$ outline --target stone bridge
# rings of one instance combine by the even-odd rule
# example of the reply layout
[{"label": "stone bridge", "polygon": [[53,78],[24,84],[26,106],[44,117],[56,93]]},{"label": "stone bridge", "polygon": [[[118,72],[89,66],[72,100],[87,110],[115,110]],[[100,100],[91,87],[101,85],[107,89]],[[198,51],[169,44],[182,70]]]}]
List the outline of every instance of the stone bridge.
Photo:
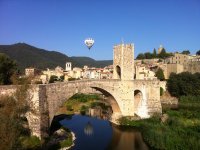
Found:
[{"label": "stone bridge", "polygon": [[[34,112],[27,112],[27,118],[32,134],[40,137],[44,137],[48,136],[50,126],[53,119],[59,107],[63,105],[65,101],[66,101],[76,93],[91,93],[99,91],[106,96],[105,100],[111,105],[113,112],[112,119],[115,120],[122,116],[132,116],[137,115],[142,118],[146,118],[155,113],[161,113],[160,92],[160,80],[98,80],[78,80],[76,81],[66,82],[62,82],[50,84],[42,85],[32,85],[29,90],[30,100],[34,105],[32,105],[32,109]],[[1,95],[13,93],[17,88],[14,86],[0,86],[0,93]]]},{"label": "stone bridge", "polygon": [[[162,111],[160,100],[160,80],[134,80],[134,53],[133,55],[134,47],[132,44],[121,44],[114,47],[113,64],[113,79],[105,80],[79,80],[71,82],[62,82],[50,84],[40,85],[32,85],[29,91],[29,99],[33,112],[31,111],[27,113],[27,118],[32,134],[40,137],[44,137],[48,136],[49,128],[54,117],[59,107],[68,99],[72,96],[77,93],[89,93],[99,91],[106,96],[106,100],[111,106],[113,111],[112,120],[110,121],[116,121],[116,119],[122,116],[132,116],[136,115],[142,118],[146,118],[150,117],[154,113],[161,113]],[[14,93],[17,87],[15,86],[0,86],[0,95],[10,94]]]}]

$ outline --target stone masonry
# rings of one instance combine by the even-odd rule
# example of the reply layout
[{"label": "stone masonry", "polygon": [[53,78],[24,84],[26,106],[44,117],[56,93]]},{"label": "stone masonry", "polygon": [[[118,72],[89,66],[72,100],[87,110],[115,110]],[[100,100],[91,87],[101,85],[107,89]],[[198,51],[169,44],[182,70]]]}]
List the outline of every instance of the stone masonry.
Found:
[{"label": "stone masonry", "polygon": [[[33,85],[29,91],[30,95],[31,106],[33,111],[26,114],[32,134],[37,136],[41,138],[48,136],[48,132],[52,121],[58,110],[60,106],[72,96],[77,93],[89,93],[99,91],[106,96],[106,100],[111,106],[113,111],[112,120],[110,121],[116,121],[117,118],[124,116],[132,116],[136,115],[142,118],[150,117],[154,113],[162,113],[162,110],[160,100],[160,80],[133,80],[134,72],[134,67],[133,50],[133,46],[130,44],[126,45],[122,44],[114,47],[114,57],[113,66],[115,67],[113,77],[115,79],[109,80],[80,80],[68,82],[64,82],[41,85]],[[8,94],[15,91],[16,87],[4,86],[0,86],[0,95]],[[136,100],[136,91],[140,91],[140,98]]]}]

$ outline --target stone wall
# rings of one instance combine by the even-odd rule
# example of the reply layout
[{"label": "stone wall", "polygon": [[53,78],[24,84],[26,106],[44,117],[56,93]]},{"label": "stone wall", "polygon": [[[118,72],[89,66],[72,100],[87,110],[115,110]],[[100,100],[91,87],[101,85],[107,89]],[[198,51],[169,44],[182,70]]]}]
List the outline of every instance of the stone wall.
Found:
[{"label": "stone wall", "polygon": [[[56,83],[43,85],[32,85],[29,91],[29,96],[27,99],[30,103],[31,109],[33,110],[27,113],[27,117],[32,134],[42,138],[48,136],[48,131],[50,127],[51,123],[59,108],[61,106],[72,96],[77,93],[89,93],[98,91],[103,93],[107,97],[106,100],[111,106],[113,110],[113,114],[112,119],[115,120],[122,116],[133,116],[136,114],[142,118],[146,118],[150,116],[154,113],[161,113],[162,111],[160,100],[160,85],[159,80],[79,80],[79,81]],[[138,107],[136,111],[134,107],[135,103],[134,98],[134,93],[135,89],[141,91],[142,95],[142,99]],[[16,87],[3,86],[5,87],[0,87],[1,91],[0,92],[5,94],[6,92],[11,93],[16,90]]]},{"label": "stone wall", "polygon": [[[121,44],[119,45],[114,46],[114,50],[113,63],[113,79],[131,80],[135,79],[134,78],[134,46],[131,44]],[[119,79],[118,75],[117,66],[120,68],[120,72],[121,76]]]}]

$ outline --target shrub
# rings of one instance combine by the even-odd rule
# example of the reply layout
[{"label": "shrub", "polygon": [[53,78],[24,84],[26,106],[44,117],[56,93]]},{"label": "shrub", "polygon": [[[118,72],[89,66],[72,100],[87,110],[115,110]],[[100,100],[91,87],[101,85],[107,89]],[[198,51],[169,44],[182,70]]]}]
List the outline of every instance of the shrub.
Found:
[{"label": "shrub", "polygon": [[73,110],[72,105],[69,104],[66,106],[68,111],[72,111]]},{"label": "shrub", "polygon": [[174,73],[170,74],[170,76],[167,82],[167,88],[169,92],[171,95],[176,97],[185,96],[193,95],[196,96],[200,95],[200,73],[192,74],[188,72],[182,72],[184,73],[176,74]]},{"label": "shrub", "polygon": [[41,142],[39,138],[35,136],[30,136],[32,137],[22,137],[21,139],[22,143],[21,141],[22,145],[22,148],[25,149],[36,149],[40,148],[41,144]]}]

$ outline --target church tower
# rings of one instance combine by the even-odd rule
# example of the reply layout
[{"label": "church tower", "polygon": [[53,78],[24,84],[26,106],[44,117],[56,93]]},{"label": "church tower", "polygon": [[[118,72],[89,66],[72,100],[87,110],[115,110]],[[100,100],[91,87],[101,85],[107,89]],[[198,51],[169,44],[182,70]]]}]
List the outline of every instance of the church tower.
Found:
[{"label": "church tower", "polygon": [[113,59],[113,79],[129,80],[133,80],[134,78],[134,45],[132,44],[122,44],[114,46]]},{"label": "church tower", "polygon": [[71,71],[72,69],[72,67],[71,62],[66,62],[66,67],[65,71]]}]

